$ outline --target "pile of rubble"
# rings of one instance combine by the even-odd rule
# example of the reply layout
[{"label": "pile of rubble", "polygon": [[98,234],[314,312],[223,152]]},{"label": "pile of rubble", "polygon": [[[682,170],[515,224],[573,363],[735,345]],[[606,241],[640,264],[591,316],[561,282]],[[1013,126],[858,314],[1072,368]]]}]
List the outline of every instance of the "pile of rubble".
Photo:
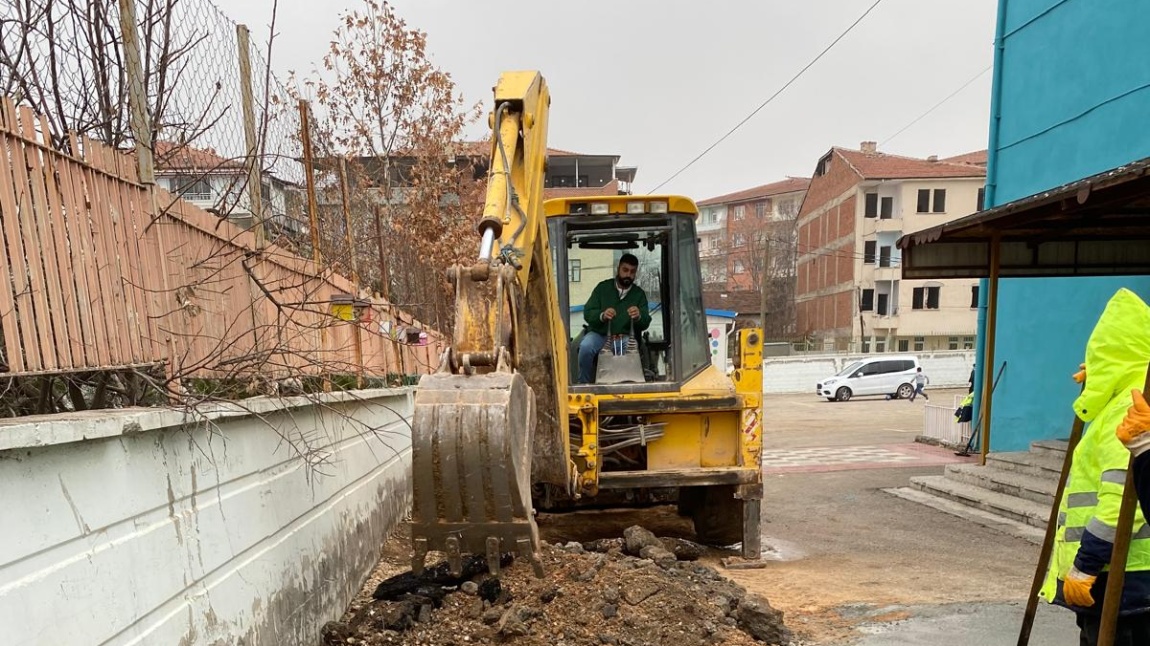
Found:
[{"label": "pile of rubble", "polygon": [[460,580],[450,577],[443,566],[432,568],[419,580],[407,573],[380,582],[371,596],[361,595],[341,622],[331,622],[323,629],[324,645],[431,645],[454,646],[507,643],[525,646],[602,644],[626,646],[669,644],[676,646],[788,644],[792,638],[779,613],[762,597],[752,595],[711,568],[696,561],[704,551],[700,546],[678,539],[662,539],[636,525],[627,529],[623,538],[543,546],[545,579],[535,578],[528,563],[511,563],[498,578],[476,573],[483,568],[478,560]]}]

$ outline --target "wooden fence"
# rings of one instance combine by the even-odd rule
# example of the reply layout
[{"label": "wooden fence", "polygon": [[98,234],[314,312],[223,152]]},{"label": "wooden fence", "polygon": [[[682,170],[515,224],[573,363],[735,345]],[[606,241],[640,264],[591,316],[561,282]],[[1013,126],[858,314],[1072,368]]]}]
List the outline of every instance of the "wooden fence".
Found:
[{"label": "wooden fence", "polygon": [[68,154],[52,146],[46,120],[5,98],[0,100],[0,326],[3,337],[4,371],[9,375],[79,372],[164,364],[171,375],[201,377],[281,377],[341,372],[373,376],[426,372],[434,366],[443,346],[439,335],[427,329],[427,344],[407,344],[381,333],[380,323],[387,320],[395,330],[425,327],[377,298],[370,301],[369,314],[356,323],[331,316],[332,299],[357,292],[351,281],[273,244],[257,249],[255,235],[156,188],[155,192],[139,182],[135,157],[86,138],[70,137]]}]

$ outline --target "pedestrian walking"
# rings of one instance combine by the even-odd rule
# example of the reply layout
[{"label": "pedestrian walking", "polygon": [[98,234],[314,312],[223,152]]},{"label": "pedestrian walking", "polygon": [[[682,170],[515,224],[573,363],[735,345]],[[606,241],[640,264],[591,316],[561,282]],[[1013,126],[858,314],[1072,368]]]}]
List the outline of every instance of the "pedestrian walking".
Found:
[{"label": "pedestrian walking", "polygon": [[916,374],[914,375],[915,385],[914,391],[909,399],[910,403],[914,401],[917,395],[922,395],[929,402],[929,397],[924,390],[925,385],[930,381],[928,376],[923,372],[921,367],[916,369]]}]

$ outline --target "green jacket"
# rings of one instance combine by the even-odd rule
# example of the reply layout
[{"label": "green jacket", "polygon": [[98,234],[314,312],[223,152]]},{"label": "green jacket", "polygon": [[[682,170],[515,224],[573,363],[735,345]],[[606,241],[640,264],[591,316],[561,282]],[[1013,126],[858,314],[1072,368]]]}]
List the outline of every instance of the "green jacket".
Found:
[{"label": "green jacket", "polygon": [[[1089,609],[1075,608],[1076,611],[1097,614],[1102,607],[1107,567],[1113,545],[1130,454],[1116,437],[1115,431],[1130,404],[1130,391],[1143,385],[1150,356],[1150,308],[1131,291],[1122,288],[1109,302],[1088,340],[1085,357],[1087,379],[1085,389],[1073,404],[1075,414],[1089,425],[1074,452],[1071,471],[1062,500],[1052,557],[1041,594],[1049,602],[1063,604],[1062,584],[1072,565],[1087,574],[1100,575],[1093,588],[1094,606]],[[1150,610],[1150,531],[1141,512],[1137,510],[1133,527],[1134,535],[1129,550],[1121,609],[1124,614]]]},{"label": "green jacket", "polygon": [[[639,334],[649,327],[651,320],[646,294],[637,284],[633,284],[624,297],[620,300],[614,277],[599,283],[594,289],[584,308],[584,318],[590,330],[605,336],[631,333],[632,321],[626,312],[632,305],[640,309],[640,318],[634,322],[634,333]],[[601,320],[602,313],[609,308],[615,308],[616,317],[610,321],[610,331],[608,331],[608,322]]]}]

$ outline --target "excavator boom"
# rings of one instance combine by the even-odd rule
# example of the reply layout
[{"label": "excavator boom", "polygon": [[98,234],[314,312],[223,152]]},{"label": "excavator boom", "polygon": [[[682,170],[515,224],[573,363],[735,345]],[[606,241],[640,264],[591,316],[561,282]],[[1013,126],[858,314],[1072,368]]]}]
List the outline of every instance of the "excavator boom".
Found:
[{"label": "excavator boom", "polygon": [[573,471],[567,448],[567,364],[543,210],[547,118],[550,99],[544,79],[536,72],[504,73],[495,88],[495,107],[491,117],[493,136],[485,207],[478,228],[480,243],[475,264],[450,268],[448,276],[455,288],[455,322],[453,342],[436,373],[422,378],[416,392],[413,425],[413,570],[421,571],[429,550],[445,551],[453,570],[459,573],[465,554],[484,554],[490,571],[498,572],[501,554],[514,551],[531,561],[540,576],[539,540],[531,502],[532,483],[548,483],[570,491]]}]

